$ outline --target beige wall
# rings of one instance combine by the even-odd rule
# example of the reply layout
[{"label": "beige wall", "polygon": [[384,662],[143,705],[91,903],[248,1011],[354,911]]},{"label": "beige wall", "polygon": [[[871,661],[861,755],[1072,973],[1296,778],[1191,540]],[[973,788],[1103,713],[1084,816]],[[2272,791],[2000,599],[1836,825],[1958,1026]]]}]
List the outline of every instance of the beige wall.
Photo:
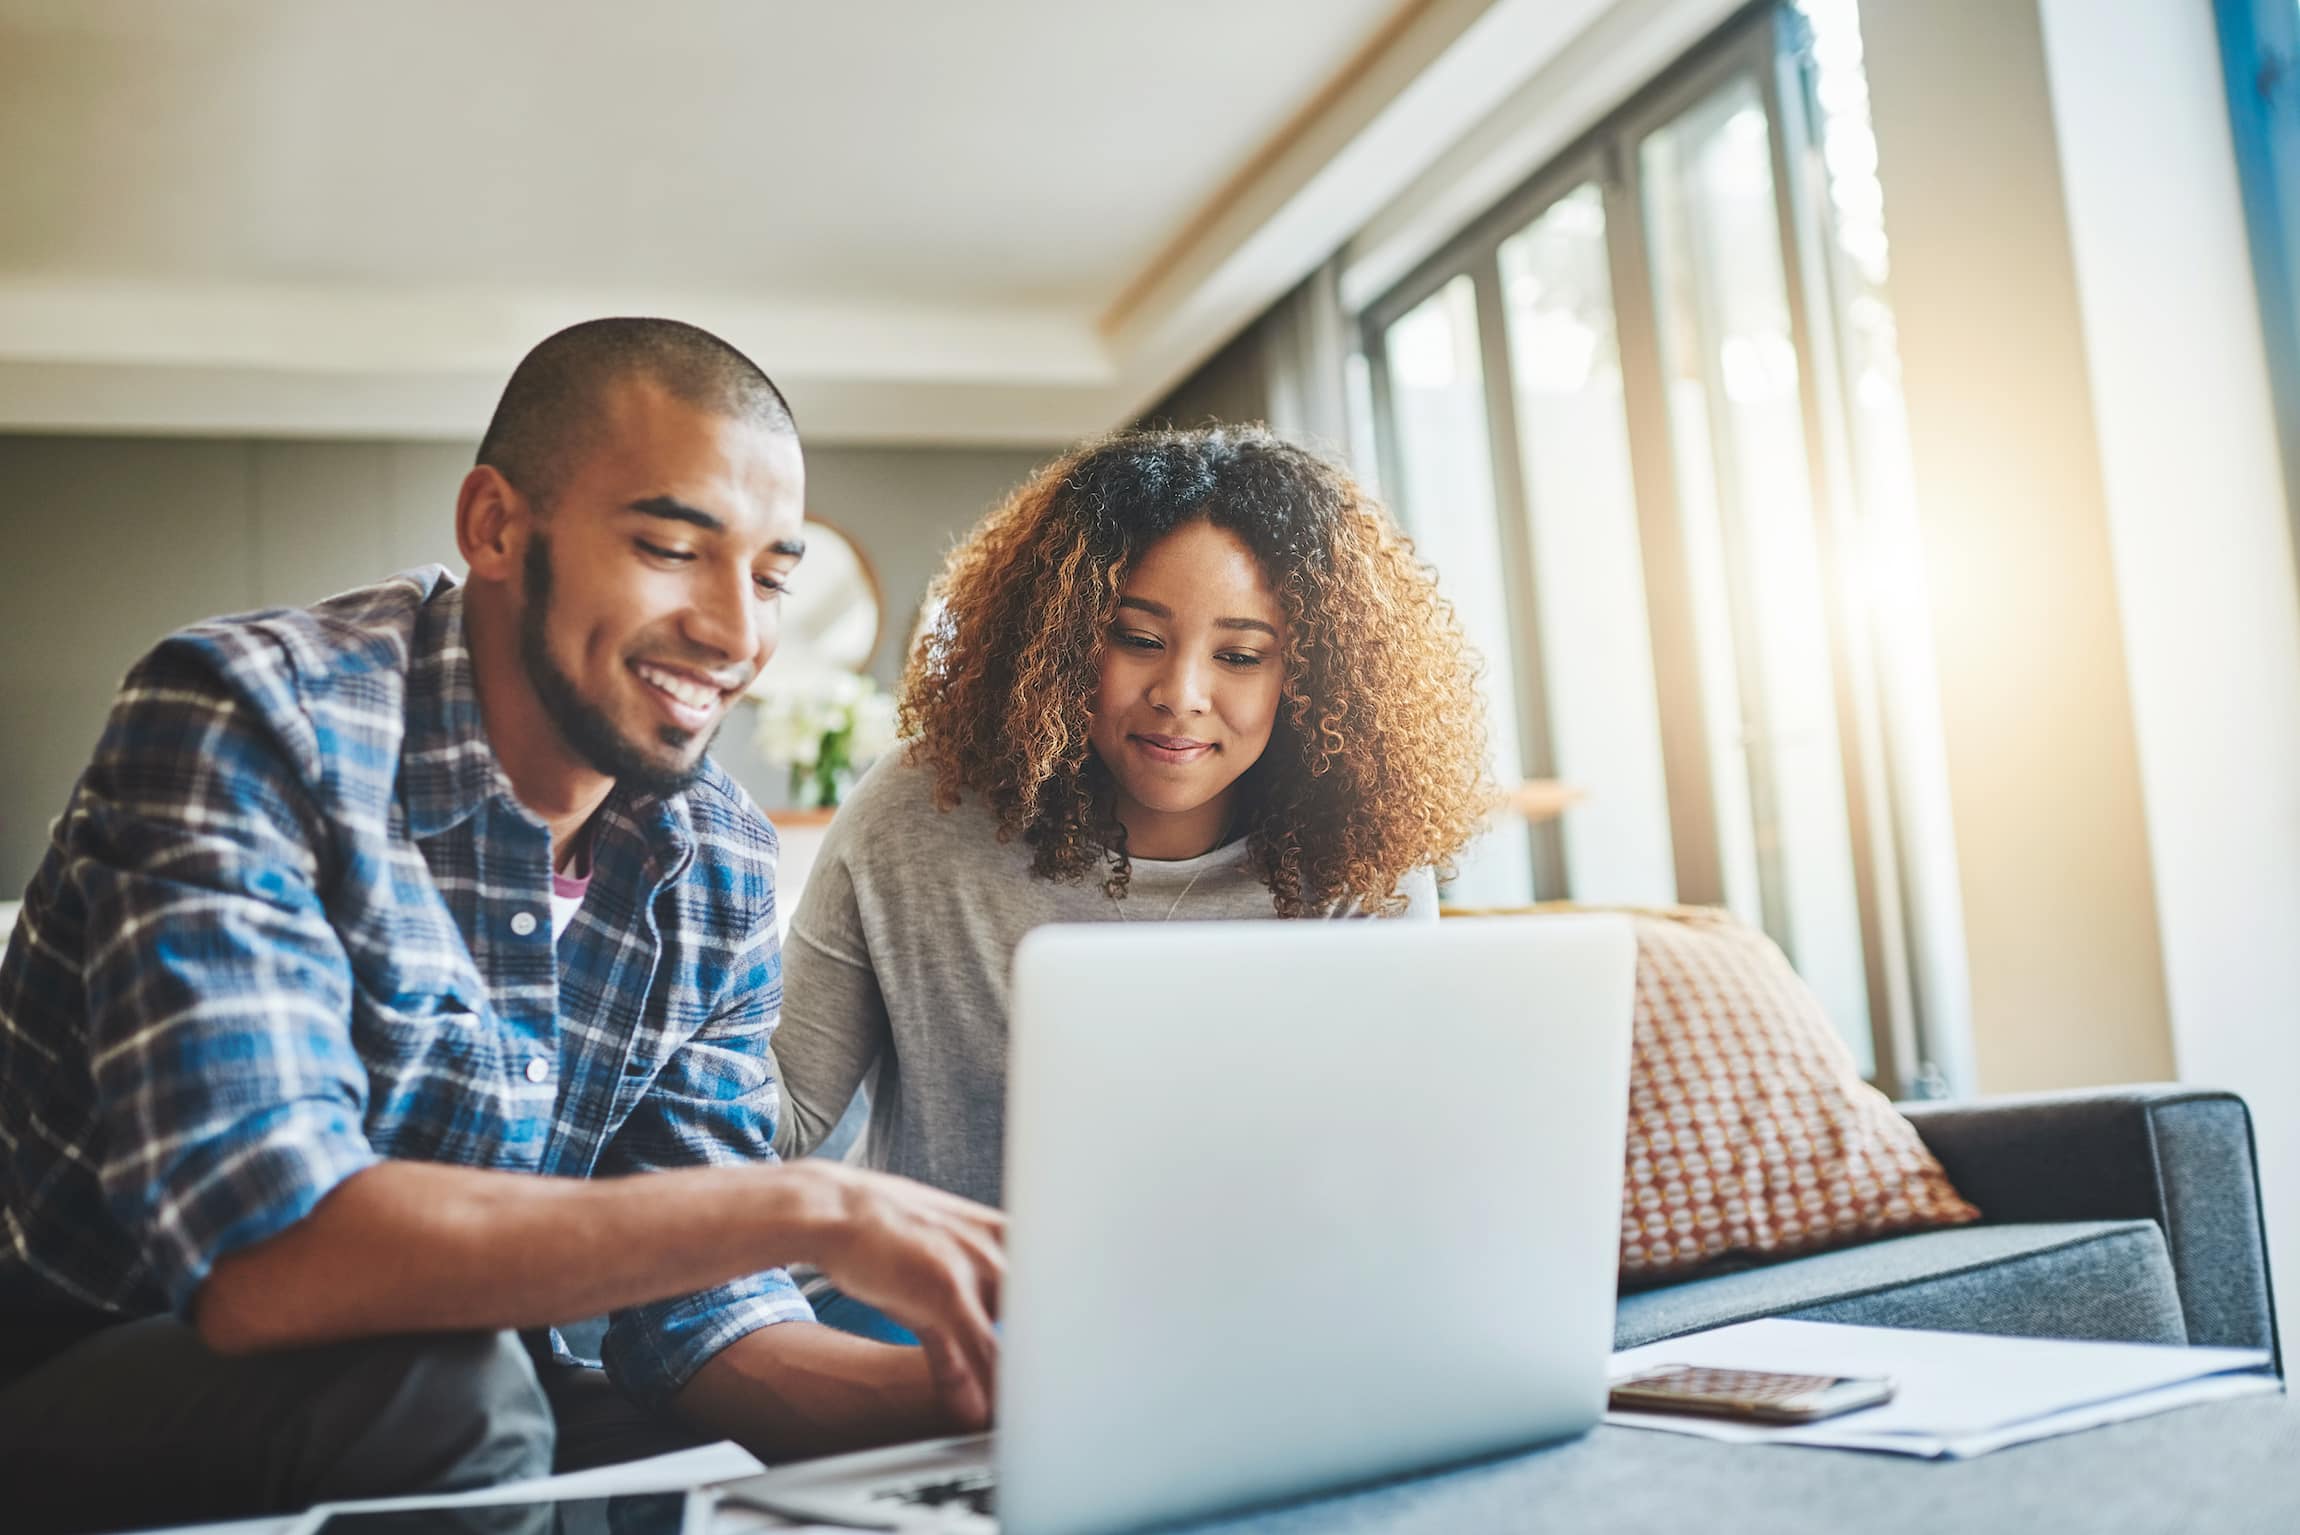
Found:
[{"label": "beige wall", "polygon": [[1862,19],[1892,254],[1892,279],[1931,592],[1971,982],[1976,1075],[1983,1092],[2166,1078],[2174,1071],[2156,903],[2101,458],[2039,23],[2034,4],[1991,0],[1863,0]]},{"label": "beige wall", "polygon": [[2300,921],[2300,588],[2220,61],[2209,8],[2136,0],[2040,0],[2096,408],[2155,878],[2175,1056],[2181,1080],[2243,1091],[2253,1111],[2274,1273],[2284,1276],[2284,1321],[2291,1325],[2300,1264]]},{"label": "beige wall", "polygon": [[[199,618],[271,604],[306,602],[425,561],[455,566],[452,500],[472,450],[461,444],[0,436],[0,769],[0,899],[13,898],[36,867],[48,831],[100,730],[111,693],[127,666],[162,632]],[[925,585],[953,538],[1037,463],[1038,455],[1010,450],[821,448],[809,453],[809,506],[851,533],[878,569],[889,610],[874,671],[890,683]],[[751,753],[737,719],[716,749],[721,761],[767,803],[779,796],[783,778]]]}]

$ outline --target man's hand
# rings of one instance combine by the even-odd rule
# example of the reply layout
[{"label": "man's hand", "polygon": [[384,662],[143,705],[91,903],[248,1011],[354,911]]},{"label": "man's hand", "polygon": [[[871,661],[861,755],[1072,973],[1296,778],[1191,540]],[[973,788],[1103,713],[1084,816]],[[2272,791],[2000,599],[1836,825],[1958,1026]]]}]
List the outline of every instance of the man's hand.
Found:
[{"label": "man's hand", "polygon": [[[1004,1218],[999,1212],[905,1179],[812,1160],[673,1170],[611,1179],[578,1180],[389,1160],[349,1176],[290,1228],[220,1259],[199,1290],[194,1313],[203,1338],[221,1353],[243,1353],[397,1333],[527,1328],[672,1297],[766,1268],[811,1261],[856,1299],[875,1305],[918,1335],[924,1350],[891,1349],[809,1327],[777,1343],[743,1350],[752,1370],[715,1370],[713,1421],[751,1423],[761,1444],[784,1430],[844,1446],[907,1432],[986,1427],[994,1400]],[[762,1397],[758,1413],[745,1415],[743,1396]]]},{"label": "man's hand", "polygon": [[784,1164],[779,1173],[807,1180],[819,1204],[811,1258],[841,1291],[886,1313],[918,1336],[944,1405],[963,1428],[987,1427],[994,1404],[998,1343],[993,1324],[999,1314],[1004,1274],[1004,1216],[996,1210],[910,1180],[816,1159]]}]

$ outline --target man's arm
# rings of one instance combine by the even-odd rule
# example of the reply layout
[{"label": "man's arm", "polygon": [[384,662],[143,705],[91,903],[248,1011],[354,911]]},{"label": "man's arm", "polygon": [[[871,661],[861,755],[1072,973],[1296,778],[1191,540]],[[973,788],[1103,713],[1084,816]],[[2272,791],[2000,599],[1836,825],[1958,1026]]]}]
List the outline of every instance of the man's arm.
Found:
[{"label": "man's arm", "polygon": [[65,871],[87,912],[82,977],[103,1197],[170,1306],[186,1317],[217,1260],[290,1229],[340,1184],[379,1161],[362,1128],[369,1080],[350,1033],[350,964],[320,892],[333,876],[322,860],[333,838],[308,788],[321,771],[317,737],[295,704],[292,669],[278,643],[254,628],[222,628],[167,640],[130,671],[58,835],[69,851]]},{"label": "man's arm", "polygon": [[[888,1205],[887,1219],[844,1218],[816,1251],[779,1253],[774,1263],[810,1262],[850,1293],[903,1322],[920,1340],[918,1351],[862,1344],[792,1320],[806,1309],[785,1275],[758,1271],[616,1311],[602,1348],[609,1373],[637,1400],[670,1405],[777,1458],[801,1444],[815,1450],[983,1425],[991,1398],[1002,1218],[983,1207],[905,1180],[819,1162],[782,1168],[783,1175],[828,1183],[864,1206]],[[773,1142],[780,1096],[769,1044],[782,1011],[783,977],[777,925],[770,907],[755,913],[744,948],[727,960],[718,1007],[708,1022],[673,1051],[599,1159],[602,1174],[659,1173],[728,1166],[765,1170],[778,1165]],[[919,1242],[941,1242],[943,1225],[956,1221],[968,1246],[953,1262],[967,1273],[906,1278]],[[919,1323],[902,1316],[921,1285],[932,1299]],[[885,1298],[868,1292],[893,1277]]]},{"label": "man's arm", "polygon": [[782,1460],[987,1426],[994,1393],[1001,1220],[997,1213],[917,1184],[820,1162],[684,1169],[588,1182],[400,1161],[379,1163],[340,1182],[302,1222],[218,1261],[193,1301],[203,1340],[222,1354],[308,1346],[379,1334],[527,1328],[676,1295],[768,1268],[809,1261],[917,1332],[924,1346],[906,1349],[860,1339],[806,1321],[752,1330],[708,1359],[671,1402],[694,1425]]},{"label": "man's arm", "polygon": [[202,1336],[221,1352],[243,1353],[393,1333],[535,1327],[701,1289],[724,1279],[801,1261],[819,1266],[843,1288],[917,1331],[944,1334],[986,1381],[996,1354],[992,1329],[1003,1272],[1001,1214],[918,1183],[826,1162],[695,1168],[592,1181],[388,1160],[344,1179],[303,1219],[275,1236],[220,1258],[195,1296],[194,1315]]},{"label": "man's arm", "polygon": [[989,1412],[978,1403],[972,1411],[952,1407],[925,1351],[866,1340],[817,1324],[787,1323],[750,1332],[708,1360],[672,1402],[678,1414],[703,1432],[736,1440],[768,1461],[785,1461],[987,1427]]},{"label": "man's arm", "polygon": [[795,1259],[818,1234],[825,1201],[782,1168],[714,1168],[594,1182],[415,1162],[387,1160],[343,1180],[303,1219],[274,1237],[219,1259],[195,1298],[194,1319],[205,1340],[221,1352],[243,1353],[389,1333],[536,1327],[664,1297]]}]

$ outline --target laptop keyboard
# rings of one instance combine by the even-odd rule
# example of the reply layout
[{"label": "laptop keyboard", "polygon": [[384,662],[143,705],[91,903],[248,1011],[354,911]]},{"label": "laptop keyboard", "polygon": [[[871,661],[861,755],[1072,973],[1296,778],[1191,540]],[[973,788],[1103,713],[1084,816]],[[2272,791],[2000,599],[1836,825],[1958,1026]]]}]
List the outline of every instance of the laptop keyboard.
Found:
[{"label": "laptop keyboard", "polygon": [[984,1516],[993,1516],[994,1474],[986,1468],[966,1472],[954,1477],[882,1489],[872,1494],[874,1500],[891,1501],[915,1507],[961,1510]]}]

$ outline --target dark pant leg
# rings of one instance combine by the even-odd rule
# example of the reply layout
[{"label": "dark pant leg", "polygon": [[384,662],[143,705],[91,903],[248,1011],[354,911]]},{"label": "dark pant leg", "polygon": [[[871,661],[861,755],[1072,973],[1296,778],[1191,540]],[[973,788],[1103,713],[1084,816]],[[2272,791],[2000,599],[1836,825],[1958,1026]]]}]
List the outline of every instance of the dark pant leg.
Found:
[{"label": "dark pant leg", "polygon": [[306,1350],[232,1357],[210,1351],[194,1330],[171,1317],[153,1317],[105,1329],[0,1387],[0,1472],[10,1531],[112,1529],[290,1511],[323,1501],[467,1489],[550,1471],[554,1445],[553,1418],[531,1362],[514,1334],[459,1334],[367,1340]]},{"label": "dark pant leg", "polygon": [[708,1443],[713,1437],[693,1430],[669,1413],[650,1412],[629,1402],[601,1369],[554,1361],[546,1356],[535,1363],[558,1428],[555,1471],[567,1472],[651,1457]]}]

